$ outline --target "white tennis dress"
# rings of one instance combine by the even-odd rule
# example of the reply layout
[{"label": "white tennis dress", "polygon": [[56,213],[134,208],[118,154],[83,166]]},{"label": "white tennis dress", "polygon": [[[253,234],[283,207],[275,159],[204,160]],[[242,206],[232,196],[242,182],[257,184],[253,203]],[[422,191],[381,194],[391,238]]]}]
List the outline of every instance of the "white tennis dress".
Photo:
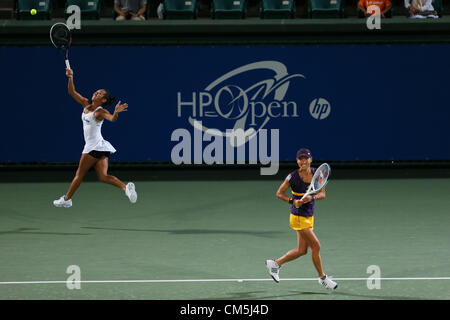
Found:
[{"label": "white tennis dress", "polygon": [[107,141],[103,137],[101,133],[101,128],[104,120],[100,121],[94,118],[94,113],[103,107],[97,107],[93,112],[85,113],[84,110],[90,106],[87,106],[83,111],[82,116],[83,130],[84,134],[85,144],[82,154],[88,153],[92,151],[105,151],[113,153],[117,150]]}]

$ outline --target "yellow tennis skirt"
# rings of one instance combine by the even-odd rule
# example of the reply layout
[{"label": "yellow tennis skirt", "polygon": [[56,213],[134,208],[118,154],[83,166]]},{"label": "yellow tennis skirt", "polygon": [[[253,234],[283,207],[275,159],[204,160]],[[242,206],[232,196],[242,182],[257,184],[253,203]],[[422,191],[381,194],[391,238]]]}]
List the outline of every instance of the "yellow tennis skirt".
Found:
[{"label": "yellow tennis skirt", "polygon": [[295,214],[290,214],[290,227],[295,230],[301,230],[305,229],[310,228],[314,231],[313,225],[314,227],[314,216],[310,217],[306,217],[294,215]]}]

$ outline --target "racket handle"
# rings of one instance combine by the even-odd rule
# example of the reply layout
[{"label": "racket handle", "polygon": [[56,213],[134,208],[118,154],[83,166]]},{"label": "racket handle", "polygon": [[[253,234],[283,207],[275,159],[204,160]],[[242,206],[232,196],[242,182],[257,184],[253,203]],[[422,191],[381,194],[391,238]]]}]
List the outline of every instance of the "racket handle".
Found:
[{"label": "racket handle", "polygon": [[[311,194],[312,193],[308,193],[308,192],[304,194],[300,200],[302,200],[307,196]],[[296,206],[295,206],[297,208],[301,208]]]},{"label": "racket handle", "polygon": [[70,64],[68,59],[65,60],[66,67],[67,69],[71,69]]},{"label": "racket handle", "polygon": [[[301,199],[295,199],[298,200],[303,200],[308,194],[309,193],[305,193],[302,197]],[[294,205],[294,207],[298,209],[299,208],[301,208]]]}]

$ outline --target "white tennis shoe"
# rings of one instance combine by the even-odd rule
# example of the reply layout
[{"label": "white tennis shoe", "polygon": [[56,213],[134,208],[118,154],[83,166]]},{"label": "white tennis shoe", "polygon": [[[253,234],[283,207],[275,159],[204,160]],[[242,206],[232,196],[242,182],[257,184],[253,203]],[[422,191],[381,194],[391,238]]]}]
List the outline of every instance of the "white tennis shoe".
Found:
[{"label": "white tennis shoe", "polygon": [[56,207],[61,207],[68,208],[72,206],[72,201],[71,199],[67,200],[65,200],[65,195],[64,195],[57,200],[54,200],[53,203]]},{"label": "white tennis shoe", "polygon": [[280,282],[279,275],[279,271],[281,267],[273,260],[266,260],[266,266],[270,275],[273,279],[274,281],[278,283]]},{"label": "white tennis shoe", "polygon": [[335,290],[338,286],[338,284],[332,280],[326,275],[325,274],[325,279],[319,278],[319,284],[323,285],[326,288],[331,290]]},{"label": "white tennis shoe", "polygon": [[135,186],[134,183],[130,182],[126,185],[126,189],[125,192],[131,203],[136,203],[137,199],[137,194],[135,190]]}]

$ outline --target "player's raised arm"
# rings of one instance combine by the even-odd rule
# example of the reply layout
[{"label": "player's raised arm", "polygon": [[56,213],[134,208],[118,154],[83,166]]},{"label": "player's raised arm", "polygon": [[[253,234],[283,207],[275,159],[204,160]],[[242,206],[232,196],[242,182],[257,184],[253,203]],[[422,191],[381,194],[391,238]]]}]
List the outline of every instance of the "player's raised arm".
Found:
[{"label": "player's raised arm", "polygon": [[89,100],[78,93],[75,89],[73,79],[73,70],[69,69],[66,69],[66,75],[68,78],[68,91],[71,96],[79,103],[84,107],[86,107],[88,104],[89,106]]},{"label": "player's raised arm", "polygon": [[120,100],[115,107],[114,113],[112,114],[105,109],[101,109],[97,111],[95,116],[98,121],[105,119],[110,121],[113,122],[117,121],[118,118],[118,114],[121,112],[127,111],[128,106],[129,105],[125,103],[123,104],[122,105]]}]

